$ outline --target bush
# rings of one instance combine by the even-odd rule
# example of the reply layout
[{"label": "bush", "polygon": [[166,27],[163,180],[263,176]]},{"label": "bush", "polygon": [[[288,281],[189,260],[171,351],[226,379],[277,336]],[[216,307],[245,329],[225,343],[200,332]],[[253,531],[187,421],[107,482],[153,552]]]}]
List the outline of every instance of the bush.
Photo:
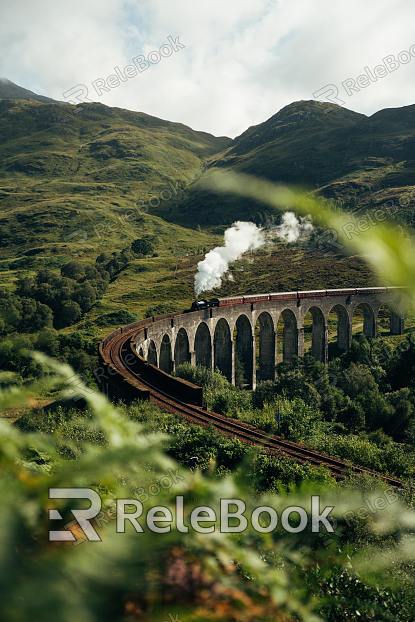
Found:
[{"label": "bush", "polygon": [[40,376],[41,370],[40,366],[34,361],[31,355],[32,346],[32,342],[30,338],[25,336],[20,336],[12,338],[6,338],[0,341],[0,370],[16,372],[26,378],[36,378]]},{"label": "bush", "polygon": [[214,371],[202,366],[192,367],[189,362],[177,367],[175,374],[178,376],[203,387],[204,398],[208,408],[216,411],[222,414],[227,414],[231,416],[237,416],[240,411],[251,407],[252,403],[251,393],[237,389],[218,371]]},{"label": "bush", "polygon": [[133,241],[131,245],[131,249],[136,255],[143,256],[152,255],[154,252],[154,246],[151,241],[147,238],[140,238],[142,239],[137,239]]},{"label": "bush", "polygon": [[24,332],[34,332],[47,327],[51,327],[53,323],[53,313],[50,307],[35,300],[23,298],[21,301],[22,317],[18,327]]},{"label": "bush", "polygon": [[259,384],[253,395],[253,402],[255,406],[262,407],[265,403],[274,401],[275,398],[282,396],[291,399],[297,397],[302,399],[315,408],[319,408],[321,400],[318,390],[314,387],[312,383],[307,380],[302,371],[298,369],[286,371],[281,373],[281,368],[276,381],[266,381]]},{"label": "bush", "polygon": [[50,270],[41,270],[32,278],[19,278],[15,294],[8,294],[0,304],[0,330],[9,333],[17,329],[29,332],[53,325],[59,328],[65,327],[77,322],[81,318],[82,314],[87,312],[105,292],[110,276],[105,264],[98,263],[94,266],[73,261],[66,264],[61,268],[61,275],[56,274]]},{"label": "bush", "polygon": [[71,325],[79,321],[82,316],[82,312],[79,304],[74,301],[67,301],[62,304],[55,315],[55,326],[58,328],[63,328]]},{"label": "bush", "polygon": [[174,313],[177,309],[175,305],[171,303],[159,303],[159,304],[148,307],[144,314],[146,318],[172,313]]},{"label": "bush", "polygon": [[102,315],[98,316],[95,321],[95,324],[99,326],[115,325],[119,326],[129,324],[137,321],[137,315],[125,310],[118,310],[120,311],[115,311]]},{"label": "bush", "polygon": [[277,432],[286,438],[292,440],[305,440],[319,429],[322,421],[322,416],[320,412],[300,398],[295,398],[291,400],[284,398],[278,398],[272,405],[275,415]]},{"label": "bush", "polygon": [[324,468],[319,469],[298,463],[292,460],[283,457],[271,456],[264,454],[259,454],[254,462],[252,472],[252,477],[259,492],[270,491],[280,492],[292,488],[294,484],[298,484],[305,480],[323,483],[333,483],[333,480],[328,472]]}]

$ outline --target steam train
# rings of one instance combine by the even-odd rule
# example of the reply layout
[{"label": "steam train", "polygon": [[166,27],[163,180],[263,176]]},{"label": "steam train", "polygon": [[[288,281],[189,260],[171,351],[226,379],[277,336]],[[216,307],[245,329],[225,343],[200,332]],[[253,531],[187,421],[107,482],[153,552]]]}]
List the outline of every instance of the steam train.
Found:
[{"label": "steam train", "polygon": [[388,291],[397,288],[374,287],[370,288],[347,288],[341,289],[300,291],[271,293],[256,295],[239,296],[224,298],[215,298],[208,300],[198,300],[193,302],[190,309],[185,312],[198,311],[215,307],[221,307],[272,301],[291,301],[295,300],[300,304],[301,299],[313,298],[317,298],[329,296],[349,296],[361,294],[382,294]]},{"label": "steam train", "polygon": [[193,302],[189,311],[197,311],[214,307],[216,307],[220,306],[220,300],[216,298],[217,299],[205,300],[198,300]]}]

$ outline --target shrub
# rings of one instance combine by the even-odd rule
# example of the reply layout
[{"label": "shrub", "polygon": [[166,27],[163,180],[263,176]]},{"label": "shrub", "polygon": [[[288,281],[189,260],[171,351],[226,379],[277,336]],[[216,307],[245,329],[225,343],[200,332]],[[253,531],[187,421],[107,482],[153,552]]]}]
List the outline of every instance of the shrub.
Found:
[{"label": "shrub", "polygon": [[153,254],[154,250],[154,246],[149,238],[142,238],[141,239],[137,239],[132,242],[131,246],[131,250],[137,255],[145,256]]},{"label": "shrub", "polygon": [[82,315],[82,312],[79,304],[74,301],[65,301],[60,307],[55,315],[55,325],[57,328],[61,328],[72,325],[80,320]]},{"label": "shrub", "polygon": [[177,310],[175,305],[171,303],[158,303],[160,304],[153,305],[147,308],[145,312],[145,317],[147,318],[155,316],[162,315],[170,313],[174,313]]},{"label": "shrub", "polygon": [[129,310],[122,310],[115,311],[102,315],[98,316],[95,321],[98,326],[115,325],[123,325],[132,323],[137,320],[137,315],[128,311]]}]

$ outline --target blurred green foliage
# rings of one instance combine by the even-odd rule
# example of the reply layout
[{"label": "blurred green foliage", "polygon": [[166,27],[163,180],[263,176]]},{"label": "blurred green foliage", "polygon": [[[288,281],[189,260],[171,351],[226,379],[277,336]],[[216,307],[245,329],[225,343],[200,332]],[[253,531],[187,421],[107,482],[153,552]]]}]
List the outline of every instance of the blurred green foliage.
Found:
[{"label": "blurred green foliage", "polygon": [[[402,621],[408,620],[412,586],[408,575],[403,582],[395,577],[403,556],[408,564],[415,516],[397,496],[385,510],[370,514],[358,534],[350,535],[350,525],[359,525],[358,510],[370,498],[349,488],[344,492],[326,477],[295,490],[292,482],[289,494],[267,492],[262,499],[250,484],[256,480],[258,490],[269,491],[285,469],[282,460],[251,454],[238,441],[217,439],[211,431],[187,425],[147,404],[115,409],[104,397],[87,389],[68,367],[37,355],[36,362],[50,371],[43,381],[52,390],[65,385],[63,396],[81,395],[90,406],[85,413],[61,411],[24,418],[17,427],[0,420],[1,505],[0,518],[2,580],[1,584],[0,615],[5,622],[36,619],[48,621],[165,620],[173,613],[182,621],[210,620],[309,620],[319,620],[318,612],[339,611],[340,600],[351,588],[328,588],[338,574],[359,572],[359,589],[353,593],[353,606],[357,611],[369,602],[379,616],[366,619],[387,620],[377,602],[376,589],[369,599],[370,583],[366,583],[364,568],[355,554],[370,544],[380,551],[406,545],[394,561],[395,571],[375,577],[389,582],[382,596],[386,610],[401,598]],[[263,504],[273,505],[279,511],[288,505],[309,506],[311,492],[323,494],[322,502],[335,505],[336,535],[310,533],[286,534],[279,527],[274,534],[259,534],[249,529],[241,534],[185,535],[173,528],[170,534],[137,533],[116,534],[114,521],[106,517],[97,526],[103,542],[78,545],[48,543],[47,507],[56,507],[67,523],[71,523],[70,503],[64,500],[48,501],[49,487],[91,487],[99,490],[108,513],[115,498],[139,497],[146,508],[156,505],[172,506],[176,495],[183,494],[186,507],[217,504],[221,497],[244,498],[248,509]],[[31,388],[0,392],[1,407],[21,404],[30,397]],[[290,481],[304,481],[308,471],[293,463]],[[191,459],[200,446],[205,453],[197,465]],[[175,455],[192,469],[184,470],[172,459]],[[170,473],[170,485],[153,486]],[[165,430],[173,432],[172,441],[159,433]],[[216,460],[226,466],[225,471],[215,468]],[[143,421],[154,429],[143,430]]]}]

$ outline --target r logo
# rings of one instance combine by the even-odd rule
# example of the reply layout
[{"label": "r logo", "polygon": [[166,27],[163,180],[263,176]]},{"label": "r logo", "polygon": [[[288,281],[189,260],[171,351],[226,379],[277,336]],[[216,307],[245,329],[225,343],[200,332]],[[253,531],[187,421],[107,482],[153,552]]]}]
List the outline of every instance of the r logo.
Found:
[{"label": "r logo", "polygon": [[[97,492],[88,488],[51,488],[49,491],[49,499],[89,499],[91,503],[90,507],[86,509],[71,509],[72,513],[79,526],[85,535],[86,539],[90,541],[102,541],[90,522],[90,519],[95,518],[99,513],[101,509],[101,499]],[[49,541],[68,541],[73,542],[77,540],[71,531],[63,529],[64,530],[55,530],[49,531]],[[59,511],[55,509],[49,509],[49,520],[63,520]]]},{"label": "r logo", "polygon": [[327,101],[342,106],[347,103],[338,97],[339,93],[338,87],[334,84],[328,84],[313,93],[313,98],[322,101]]},{"label": "r logo", "polygon": [[88,87],[84,84],[78,84],[63,93],[63,96],[67,102],[74,105],[81,104],[86,102],[93,103],[91,99],[88,96]]}]

